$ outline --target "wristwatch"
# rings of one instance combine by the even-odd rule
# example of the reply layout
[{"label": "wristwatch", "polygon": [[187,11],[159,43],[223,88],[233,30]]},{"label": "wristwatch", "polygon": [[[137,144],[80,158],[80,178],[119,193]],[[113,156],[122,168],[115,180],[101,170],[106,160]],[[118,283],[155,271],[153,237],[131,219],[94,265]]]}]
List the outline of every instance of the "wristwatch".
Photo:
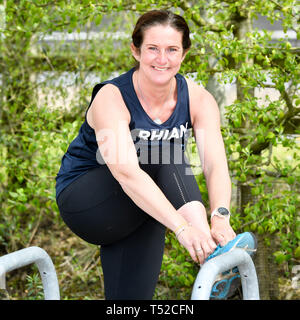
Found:
[{"label": "wristwatch", "polygon": [[212,219],[214,215],[216,215],[222,218],[228,218],[228,219],[230,218],[230,214],[229,210],[224,207],[219,207],[215,209],[211,214],[210,220],[211,219]]}]

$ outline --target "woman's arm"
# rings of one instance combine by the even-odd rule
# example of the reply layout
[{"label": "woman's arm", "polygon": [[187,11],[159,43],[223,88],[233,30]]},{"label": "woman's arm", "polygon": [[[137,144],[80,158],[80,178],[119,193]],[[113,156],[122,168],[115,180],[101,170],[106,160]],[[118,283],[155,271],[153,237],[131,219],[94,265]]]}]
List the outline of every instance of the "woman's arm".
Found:
[{"label": "woman's arm", "polygon": [[172,230],[174,230],[186,222],[177,212],[148,174],[139,167],[138,160],[133,142],[131,138],[129,127],[130,117],[129,113],[125,106],[119,91],[115,86],[108,84],[101,89],[96,96],[91,106],[91,121],[96,134],[96,137],[101,155],[114,177],[118,181],[125,192],[141,209],[149,214],[166,226]]},{"label": "woman's arm", "polygon": [[187,227],[187,221],[179,214],[152,179],[148,174],[139,167],[136,151],[129,129],[130,115],[124,103],[118,88],[109,84],[103,87],[97,94],[90,108],[88,116],[88,121],[90,125],[95,131],[100,153],[115,179],[119,182],[125,193],[144,211],[170,229],[175,232],[182,226],[186,226],[185,230],[178,238],[188,251],[195,262],[203,263],[204,257],[197,253],[195,249],[201,247],[202,240],[198,234],[196,229],[192,227]]},{"label": "woman's arm", "polygon": [[[231,184],[224,145],[220,128],[220,114],[218,106],[212,95],[205,89],[189,81],[190,97],[190,108],[194,133],[203,171],[205,177],[208,191],[211,213],[215,208],[222,207],[230,208],[231,192]],[[211,233],[215,240],[222,245],[226,244],[230,240],[234,238],[235,234],[230,226],[229,220],[214,216],[211,222]]]}]

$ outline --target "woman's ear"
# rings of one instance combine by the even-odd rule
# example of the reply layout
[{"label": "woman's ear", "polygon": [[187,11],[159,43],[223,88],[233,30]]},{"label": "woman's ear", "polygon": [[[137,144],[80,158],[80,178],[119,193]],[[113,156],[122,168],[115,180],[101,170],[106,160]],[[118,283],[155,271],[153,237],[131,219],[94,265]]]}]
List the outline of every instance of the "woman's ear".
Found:
[{"label": "woman's ear", "polygon": [[181,60],[181,62],[183,62],[186,56],[189,51],[189,49],[185,49],[187,50],[184,50]]},{"label": "woman's ear", "polygon": [[135,47],[133,43],[132,42],[130,46],[132,54],[135,59],[135,60],[139,62],[140,56],[140,51],[139,49]]}]

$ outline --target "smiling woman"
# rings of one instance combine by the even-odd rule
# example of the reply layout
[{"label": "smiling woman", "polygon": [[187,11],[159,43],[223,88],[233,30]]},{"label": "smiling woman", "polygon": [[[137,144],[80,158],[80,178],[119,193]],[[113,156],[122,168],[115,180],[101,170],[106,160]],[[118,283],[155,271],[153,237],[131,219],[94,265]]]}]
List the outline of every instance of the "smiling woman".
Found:
[{"label": "smiling woman", "polygon": [[137,49],[133,43],[131,45],[132,54],[138,63],[136,71],[133,75],[133,81],[138,93],[138,97],[141,102],[144,109],[156,123],[161,124],[167,119],[174,110],[176,103],[176,91],[175,76],[178,72],[188,50],[183,50],[182,45],[182,33],[168,25],[155,25],[145,31],[143,44]]},{"label": "smiling woman", "polygon": [[146,13],[139,18],[132,34],[131,52],[139,65],[116,78],[98,84],[94,87],[84,123],[63,157],[56,184],[57,202],[62,218],[72,231],[84,240],[101,246],[101,261],[103,270],[106,299],[151,299],[159,276],[163,255],[166,226],[174,232],[178,240],[188,251],[195,263],[202,263],[214,250],[219,242],[223,245],[234,238],[235,234],[230,225],[229,219],[213,215],[210,229],[199,189],[187,158],[184,153],[189,132],[194,130],[198,148],[202,157],[212,210],[221,207],[229,208],[231,186],[220,128],[219,109],[214,99],[207,91],[178,73],[191,44],[188,26],[182,17],[165,10],[155,10]]}]

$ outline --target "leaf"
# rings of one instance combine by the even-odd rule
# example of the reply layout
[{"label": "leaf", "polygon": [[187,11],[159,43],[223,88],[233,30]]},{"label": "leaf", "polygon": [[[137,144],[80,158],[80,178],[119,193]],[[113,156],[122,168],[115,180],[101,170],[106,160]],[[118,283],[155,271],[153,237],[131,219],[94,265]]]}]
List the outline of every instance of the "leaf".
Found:
[{"label": "leaf", "polygon": [[294,184],[295,182],[295,177],[293,176],[289,176],[287,179],[288,184]]},{"label": "leaf", "polygon": [[264,229],[261,225],[257,227],[259,228],[257,229],[259,234],[263,234],[264,233]]},{"label": "leaf", "polygon": [[259,187],[255,187],[251,189],[251,191],[252,195],[257,196],[255,195],[259,195],[261,191]]},{"label": "leaf", "polygon": [[271,139],[275,138],[275,134],[273,132],[269,132],[267,135],[268,140],[269,139]]},{"label": "leaf", "polygon": [[296,258],[300,258],[300,246],[299,246],[295,249],[294,254],[294,255]]},{"label": "leaf", "polygon": [[254,224],[253,222],[250,226],[250,230],[254,232],[255,231],[256,231],[258,224],[256,221]]},{"label": "leaf", "polygon": [[282,263],[286,260],[286,256],[283,252],[279,251],[274,252],[273,254],[275,257],[275,261],[280,264]]}]

